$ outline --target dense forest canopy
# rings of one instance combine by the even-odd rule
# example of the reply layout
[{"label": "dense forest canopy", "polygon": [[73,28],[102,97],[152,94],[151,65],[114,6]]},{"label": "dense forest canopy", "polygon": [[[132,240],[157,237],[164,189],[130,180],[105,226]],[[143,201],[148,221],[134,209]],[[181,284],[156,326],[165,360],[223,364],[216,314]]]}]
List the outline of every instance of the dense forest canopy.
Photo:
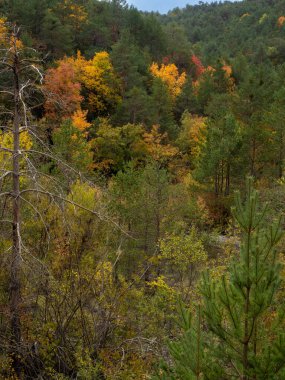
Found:
[{"label": "dense forest canopy", "polygon": [[206,3],[174,9],[166,14],[140,12],[122,0],[0,0],[0,327],[0,379],[191,380],[281,380],[285,378],[284,302],[284,241],[282,237],[285,193],[285,0],[251,0]]}]

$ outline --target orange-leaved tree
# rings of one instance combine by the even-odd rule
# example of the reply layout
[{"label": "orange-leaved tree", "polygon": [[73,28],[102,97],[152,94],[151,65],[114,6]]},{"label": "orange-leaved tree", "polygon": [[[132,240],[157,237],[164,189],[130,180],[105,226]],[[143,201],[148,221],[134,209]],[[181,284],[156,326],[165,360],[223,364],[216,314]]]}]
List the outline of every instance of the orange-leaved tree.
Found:
[{"label": "orange-leaved tree", "polygon": [[59,61],[56,68],[49,69],[46,75],[45,88],[50,95],[45,107],[48,116],[53,116],[58,114],[58,109],[61,109],[61,116],[66,117],[71,117],[75,111],[80,110],[81,105],[95,116],[102,115],[108,112],[120,102],[120,84],[113,67],[108,53],[103,51],[95,54],[92,59],[88,60],[78,52],[76,57],[66,57]]},{"label": "orange-leaved tree", "polygon": [[65,58],[57,62],[57,67],[47,70],[45,77],[44,90],[47,95],[45,106],[46,115],[51,119],[66,118],[70,117],[78,110],[83,99],[81,92],[81,85],[78,80],[74,66],[69,59]]},{"label": "orange-leaved tree", "polygon": [[285,22],[285,16],[281,16],[278,18],[277,25],[278,23],[278,27],[282,27]]}]

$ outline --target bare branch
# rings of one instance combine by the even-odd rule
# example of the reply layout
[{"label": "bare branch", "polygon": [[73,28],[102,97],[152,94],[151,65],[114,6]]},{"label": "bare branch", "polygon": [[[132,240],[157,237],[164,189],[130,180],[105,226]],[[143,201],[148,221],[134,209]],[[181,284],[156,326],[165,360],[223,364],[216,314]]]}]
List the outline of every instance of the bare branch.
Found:
[{"label": "bare branch", "polygon": [[6,148],[2,146],[0,146],[0,150],[13,154],[14,154],[14,151],[12,149]]},{"label": "bare branch", "polygon": [[9,95],[13,96],[15,95],[11,92],[7,90],[1,90],[0,93],[8,94]]},{"label": "bare branch", "polygon": [[40,193],[48,196],[52,198],[56,198],[63,201],[64,202],[72,205],[78,208],[88,212],[96,216],[102,221],[106,221],[111,223],[112,224],[125,235],[132,239],[134,239],[134,237],[132,236],[127,232],[120,226],[117,223],[110,219],[101,215],[97,212],[91,209],[80,204],[60,195],[54,194],[48,191],[45,191],[37,189],[25,189],[20,192],[20,194],[28,193],[29,192],[36,193]]},{"label": "bare branch", "polygon": [[47,226],[43,217],[39,210],[29,201],[25,198],[21,196],[20,195],[20,199],[21,199],[29,205],[35,212],[40,218],[45,230],[48,237],[48,242],[50,239],[50,234],[49,234]]}]

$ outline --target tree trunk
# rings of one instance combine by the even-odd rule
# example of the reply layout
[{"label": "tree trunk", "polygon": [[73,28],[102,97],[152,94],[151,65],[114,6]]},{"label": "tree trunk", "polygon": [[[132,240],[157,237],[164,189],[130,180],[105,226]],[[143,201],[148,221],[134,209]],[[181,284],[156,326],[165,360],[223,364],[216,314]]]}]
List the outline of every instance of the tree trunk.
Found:
[{"label": "tree trunk", "polygon": [[230,163],[228,162],[227,161],[226,177],[225,193],[225,196],[228,196],[230,192]]},{"label": "tree trunk", "polygon": [[219,194],[219,170],[220,169],[216,168],[215,177],[215,195],[218,196]]},{"label": "tree trunk", "polygon": [[244,325],[243,348],[243,358],[242,356],[243,373],[242,380],[248,380],[248,362],[249,346],[250,334],[249,329],[250,331],[249,321],[250,299],[250,293],[251,291],[249,275],[250,265],[250,247],[251,231],[252,233],[251,227],[250,227],[247,233],[247,242],[246,255],[247,279],[246,292],[245,296],[244,315]]},{"label": "tree trunk", "polygon": [[251,160],[250,169],[250,173],[252,177],[255,177],[256,175],[256,170],[255,166],[256,162],[256,139],[257,138],[253,137],[251,151],[251,157],[250,162]]},{"label": "tree trunk", "polygon": [[244,332],[243,351],[243,357],[242,361],[243,365],[243,373],[242,380],[248,380],[248,374],[247,376],[248,366],[248,361],[249,341],[249,319],[248,321],[249,315],[248,316],[249,311],[249,307],[250,305],[249,300],[250,294],[250,290],[251,289],[247,288],[246,293],[245,316],[244,327]]},{"label": "tree trunk", "polygon": [[220,188],[220,192],[221,196],[223,194],[224,178],[224,162],[222,159],[220,166],[221,164],[221,181]]},{"label": "tree trunk", "polygon": [[21,322],[20,318],[21,298],[21,249],[20,226],[20,174],[19,170],[20,150],[20,117],[19,113],[20,105],[19,65],[18,55],[15,47],[13,67],[14,81],[14,110],[13,133],[13,216],[12,233],[13,245],[11,262],[10,285],[10,316],[11,338],[11,352],[13,363],[13,367],[18,377],[21,377],[21,351],[20,347],[21,343]]},{"label": "tree trunk", "polygon": [[199,380],[201,371],[200,357],[201,343],[201,306],[199,303],[198,308],[198,318],[197,335],[197,357],[196,374],[196,379]]},{"label": "tree trunk", "polygon": [[283,176],[283,168],[284,150],[283,135],[283,131],[281,131],[280,137],[279,154],[279,159],[278,172],[279,178],[282,178]]}]

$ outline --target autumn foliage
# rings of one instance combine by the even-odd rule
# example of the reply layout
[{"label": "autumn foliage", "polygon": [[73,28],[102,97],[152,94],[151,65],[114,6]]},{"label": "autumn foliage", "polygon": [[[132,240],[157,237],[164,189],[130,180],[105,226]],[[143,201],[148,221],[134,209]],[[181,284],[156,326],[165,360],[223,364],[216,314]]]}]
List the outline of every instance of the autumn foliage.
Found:
[{"label": "autumn foliage", "polygon": [[73,65],[76,75],[76,77],[86,91],[88,100],[88,108],[95,113],[101,113],[114,106],[120,101],[120,84],[113,67],[108,53],[103,51],[95,54],[93,58],[89,60],[85,59],[78,51],[76,58],[68,58],[69,62]]},{"label": "autumn foliage", "polygon": [[200,59],[195,55],[192,55],[191,60],[195,67],[195,72],[196,78],[198,78],[205,72],[205,68],[202,63]]},{"label": "autumn foliage", "polygon": [[77,80],[75,69],[71,62],[67,59],[59,61],[57,67],[49,69],[46,74],[45,79],[44,90],[47,96],[47,100],[45,104],[45,109],[47,116],[53,119],[60,117],[70,117],[74,112],[78,110],[83,99],[81,92],[81,84]]},{"label": "autumn foliage", "polygon": [[184,72],[183,71],[180,75],[178,69],[175,64],[161,64],[160,67],[157,63],[153,63],[150,68],[150,71],[152,74],[154,76],[161,79],[167,86],[172,97],[174,98],[178,96],[181,92],[182,87],[184,84],[186,80],[186,73]]},{"label": "autumn foliage", "polygon": [[75,111],[73,115],[72,116],[72,122],[75,127],[82,132],[86,132],[86,131],[91,125],[92,124],[87,121],[87,112],[89,111],[83,111],[80,109],[76,111]]},{"label": "autumn foliage", "polygon": [[[270,356],[269,348],[277,335],[268,329],[283,303],[285,271],[281,268],[281,280],[273,284],[277,299],[263,315],[254,320],[255,327],[245,335],[241,324],[273,296],[266,280],[277,278],[273,264],[269,266],[268,278],[259,284],[262,291],[255,300],[256,282],[248,299],[249,314],[240,301],[245,295],[255,271],[239,275],[232,287],[229,265],[233,257],[235,270],[242,236],[231,213],[235,190],[243,191],[237,207],[244,205],[247,174],[251,174],[263,200],[269,204],[268,214],[254,235],[247,253],[264,249],[264,255],[275,232],[264,236],[262,231],[276,216],[278,210],[285,214],[285,90],[284,17],[281,6],[285,1],[222,1],[176,9],[165,15],[143,13],[129,6],[125,0],[0,0],[0,226],[0,379],[16,380],[15,363],[19,358],[18,378],[34,379],[177,380],[196,379],[285,380],[285,366],[279,376],[276,372],[285,362],[285,348]],[[15,245],[13,238],[18,240],[20,293],[17,304],[20,334],[17,351],[11,337],[13,277],[11,269]],[[242,345],[247,344],[249,334],[252,338],[249,371],[242,373]],[[209,273],[213,281],[208,297],[203,299],[201,284],[209,285],[203,272]],[[177,314],[178,304],[191,310],[182,312],[186,331],[184,338]],[[252,370],[260,353],[266,360],[255,375]],[[213,319],[207,325],[204,299],[212,308],[206,316]],[[13,203],[17,204],[21,218],[14,220]],[[279,365],[272,364],[274,355],[282,360]],[[14,181],[19,182],[19,193],[13,190]],[[166,346],[171,339],[174,344],[169,351]],[[216,323],[224,328],[213,332]],[[285,251],[284,242],[280,241],[280,250]],[[283,337],[284,320],[279,326]],[[246,226],[247,212],[241,224]],[[240,291],[230,293],[241,284]],[[181,367],[176,359],[181,354]],[[19,25],[19,35],[13,32]],[[15,136],[16,126],[20,137]]]},{"label": "autumn foliage", "polygon": [[146,149],[148,153],[155,161],[159,161],[161,162],[166,161],[174,157],[178,153],[178,149],[170,144],[166,143],[167,139],[167,134],[159,132],[159,125],[154,125],[149,133],[148,132],[144,133],[144,140],[146,144]]},{"label": "autumn foliage", "polygon": [[277,23],[279,27],[282,27],[285,22],[285,16],[280,16],[278,19]]},{"label": "autumn foliage", "polygon": [[7,42],[7,29],[6,24],[7,20],[4,18],[0,18],[0,44],[3,45]]},{"label": "autumn foliage", "polygon": [[117,104],[120,100],[120,90],[119,83],[111,63],[107,52],[102,52],[98,53],[90,60],[85,59],[78,51],[77,57],[66,57],[57,62],[57,67],[49,69],[46,74],[44,88],[47,95],[47,101],[45,105],[46,112],[49,117],[54,118],[59,116],[64,117],[70,117],[74,112],[79,111],[82,103],[91,113],[100,114]]}]

